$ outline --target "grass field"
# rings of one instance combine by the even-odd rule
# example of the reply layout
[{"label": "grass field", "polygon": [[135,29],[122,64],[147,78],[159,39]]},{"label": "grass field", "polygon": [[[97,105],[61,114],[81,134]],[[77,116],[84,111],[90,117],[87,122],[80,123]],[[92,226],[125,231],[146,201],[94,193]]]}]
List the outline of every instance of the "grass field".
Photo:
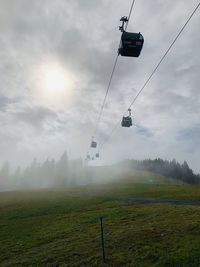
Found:
[{"label": "grass field", "polygon": [[[61,190],[0,193],[0,266],[86,266],[90,267],[95,266],[134,266],[138,267],[179,266],[200,267],[200,206],[152,205],[133,205],[121,201],[107,200],[103,195],[108,193],[135,196],[142,196],[196,199],[200,198],[200,187],[183,185],[151,184],[136,184],[127,182],[125,183],[119,182],[105,186],[85,186],[81,188],[68,190]],[[101,258],[100,225],[99,221],[100,216],[104,216],[105,232],[105,244],[107,263],[102,265]],[[102,196],[89,196],[79,194],[94,189],[102,193]]]}]

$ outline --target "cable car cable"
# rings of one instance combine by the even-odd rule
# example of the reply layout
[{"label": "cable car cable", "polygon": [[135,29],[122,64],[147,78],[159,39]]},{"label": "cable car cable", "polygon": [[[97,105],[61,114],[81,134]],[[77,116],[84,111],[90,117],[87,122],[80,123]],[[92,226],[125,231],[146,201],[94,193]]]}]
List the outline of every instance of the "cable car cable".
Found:
[{"label": "cable car cable", "polygon": [[142,87],[133,100],[130,105],[129,108],[131,108],[134,103],[144,89],[147,85],[163,61],[172,48],[179,37],[184,30],[187,25],[199,7],[200,5],[200,1],[199,3],[194,10],[187,20],[186,22],[181,29],[169,47],[162,57],[149,77]]},{"label": "cable car cable", "polygon": [[104,99],[103,100],[102,106],[101,106],[98,118],[95,129],[94,136],[95,136],[98,130],[99,122],[100,124],[101,116],[102,116],[106,101],[108,94],[111,84],[112,80],[116,67],[118,59],[118,55],[119,56],[118,54],[115,60],[113,68],[111,74],[108,85],[105,95]]},{"label": "cable car cable", "polygon": [[128,18],[128,22],[126,23],[125,30],[127,29],[130,18],[132,13],[133,7],[135,3],[136,0],[133,0],[129,13]]},{"label": "cable car cable", "polygon": [[[172,47],[173,47],[177,40],[188,24],[196,12],[197,10],[200,6],[200,2],[199,2],[187,20],[181,29],[178,33],[173,41],[160,60],[148,78],[144,84],[136,95],[132,102],[131,103],[129,107],[130,108],[131,108],[139,96],[145,88],[150,81],[153,76],[163,61],[170,51]],[[119,124],[118,121],[117,123],[113,128],[110,134],[105,142],[101,144],[101,147],[103,147],[113,135],[116,129]],[[126,112],[125,110],[125,112],[124,115]]]},{"label": "cable car cable", "polygon": [[[105,96],[103,100],[103,102],[101,106],[97,121],[94,132],[94,136],[95,136],[98,130],[99,124],[100,123],[103,112],[106,102],[106,101],[108,94],[111,84],[113,77],[116,67],[119,55],[120,54],[118,54],[115,60],[113,68],[111,74],[109,81],[108,86],[106,90]],[[131,6],[128,17],[128,20],[126,24],[125,29],[127,29],[131,15],[133,10],[133,6],[134,6],[136,0],[133,0]]]}]

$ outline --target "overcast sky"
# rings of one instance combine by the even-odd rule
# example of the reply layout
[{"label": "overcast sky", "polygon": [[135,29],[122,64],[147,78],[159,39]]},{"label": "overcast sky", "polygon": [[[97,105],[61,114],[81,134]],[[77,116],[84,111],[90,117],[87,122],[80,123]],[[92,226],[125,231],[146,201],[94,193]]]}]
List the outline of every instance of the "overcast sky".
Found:
[{"label": "overcast sky", "polygon": [[[35,157],[43,161],[47,156],[58,158],[66,148],[70,158],[85,156],[93,133],[99,110],[104,97],[110,74],[116,55],[120,37],[118,29],[120,16],[128,15],[132,0],[0,0],[0,152],[0,163],[7,159],[16,165],[23,165],[29,163]],[[171,159],[175,158],[180,161],[186,160],[194,170],[200,172],[200,94],[199,90],[200,78],[200,37],[199,33],[200,23],[200,10],[198,10],[181,36],[148,85],[133,106],[133,119],[136,126],[129,129],[118,127],[114,135],[100,152],[103,159],[108,162],[125,158],[134,158],[139,159],[161,157],[165,159]],[[136,0],[131,19],[127,31],[139,32],[143,34],[145,41],[143,50],[139,58],[119,58],[117,66],[100,125],[98,142],[102,142],[110,133],[113,127],[120,119],[176,35],[198,3],[198,0]]]}]

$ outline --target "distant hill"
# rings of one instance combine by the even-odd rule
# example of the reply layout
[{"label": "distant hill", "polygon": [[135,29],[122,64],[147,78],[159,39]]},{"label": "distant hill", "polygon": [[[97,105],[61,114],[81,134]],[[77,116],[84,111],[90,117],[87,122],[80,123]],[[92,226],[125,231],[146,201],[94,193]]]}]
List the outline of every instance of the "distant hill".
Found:
[{"label": "distant hill", "polygon": [[149,159],[141,160],[125,160],[119,164],[122,167],[127,167],[132,169],[133,170],[140,170],[153,172],[164,176],[167,177],[173,178],[184,183],[193,184],[200,184],[200,175],[198,174],[194,174],[192,170],[189,166],[187,162],[185,160],[182,165],[174,159],[171,161],[165,160],[158,158],[153,160]]},{"label": "distant hill", "polygon": [[[112,181],[125,182],[127,181],[137,183],[148,183],[183,184],[185,183],[190,184],[200,184],[200,175],[194,173],[185,160],[182,165],[175,160],[170,161],[159,159],[133,160],[125,160],[119,163],[114,164],[110,166],[95,166],[89,165],[87,167],[81,159],[69,160],[66,151],[57,161],[47,158],[43,163],[39,163],[35,158],[32,163],[24,169],[18,167],[15,172],[11,171],[13,169],[9,162],[5,162],[0,169],[0,191],[26,190],[29,189],[70,187],[95,183],[100,184]],[[93,161],[94,165],[95,165],[95,161]]]},{"label": "distant hill", "polygon": [[169,177],[156,173],[150,172],[151,171],[136,170],[132,168],[129,166],[120,166],[116,166],[86,167],[83,172],[82,175],[82,182],[86,184],[91,183],[103,184],[108,182],[115,183],[129,184],[134,183],[156,184],[183,184],[183,181],[181,181],[177,179]]}]

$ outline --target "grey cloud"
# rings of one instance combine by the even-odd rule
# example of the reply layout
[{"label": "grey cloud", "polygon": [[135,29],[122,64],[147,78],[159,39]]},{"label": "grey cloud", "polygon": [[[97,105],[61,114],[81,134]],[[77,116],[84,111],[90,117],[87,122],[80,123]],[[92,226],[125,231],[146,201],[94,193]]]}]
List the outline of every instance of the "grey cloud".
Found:
[{"label": "grey cloud", "polygon": [[[0,139],[9,138],[13,139],[12,148],[7,141],[7,150],[14,155],[16,146],[19,150],[17,155],[22,154],[26,151],[30,156],[34,154],[34,145],[30,145],[30,140],[38,146],[38,154],[45,155],[50,151],[57,151],[67,144],[73,156],[79,156],[87,147],[87,142],[92,134],[101,104],[104,96],[119,43],[120,35],[118,28],[120,16],[127,15],[130,5],[129,1],[57,0],[15,0],[0,0],[0,27],[1,31],[0,44],[0,84],[0,111],[1,123],[5,124],[4,133],[0,134]],[[104,153],[112,156],[116,155],[116,151],[123,150],[119,157],[126,157],[126,153],[131,153],[134,147],[135,156],[144,157],[163,153],[167,157],[175,153],[174,157],[187,156],[194,145],[193,139],[197,141],[199,133],[198,120],[200,114],[199,73],[199,48],[200,38],[198,34],[199,24],[199,11],[183,33],[150,82],[133,106],[133,119],[139,127],[132,128],[130,132],[119,130]],[[196,4],[197,0],[185,1],[143,0],[136,2],[128,29],[130,31],[141,31],[145,38],[145,42],[141,57],[134,59],[120,57],[111,86],[100,126],[100,139],[108,136],[112,128],[121,118],[123,114],[158,62]],[[59,107],[49,104],[43,106],[32,99],[32,92],[35,86],[34,79],[31,75],[33,68],[43,61],[48,62],[49,57],[56,58],[65,68],[73,73],[78,81],[69,102]],[[123,149],[128,137],[131,148]],[[173,149],[177,144],[177,152]],[[159,144],[165,144],[163,149]]]},{"label": "grey cloud", "polygon": [[0,95],[0,111],[6,111],[7,106],[18,102],[20,100],[17,98],[9,98],[3,95]]},{"label": "grey cloud", "polygon": [[176,136],[177,142],[182,144],[183,149],[186,153],[191,154],[197,153],[199,152],[200,140],[199,135],[200,137],[200,126],[198,123],[197,125],[191,126],[187,128],[183,128],[180,130],[178,132]]},{"label": "grey cloud", "polygon": [[18,120],[25,122],[35,127],[42,127],[44,123],[45,122],[49,120],[57,120],[58,117],[56,112],[48,108],[42,107],[26,107],[22,109],[24,110],[18,111],[16,111],[14,115]]},{"label": "grey cloud", "polygon": [[140,125],[134,124],[133,126],[137,127],[136,128],[137,133],[138,131],[139,136],[140,134],[148,138],[150,138],[154,136],[154,133],[149,129],[145,127]]},{"label": "grey cloud", "polygon": [[183,129],[180,131],[179,132],[177,138],[185,141],[187,140],[197,143],[195,144],[200,143],[200,125],[196,125],[190,128]]}]

